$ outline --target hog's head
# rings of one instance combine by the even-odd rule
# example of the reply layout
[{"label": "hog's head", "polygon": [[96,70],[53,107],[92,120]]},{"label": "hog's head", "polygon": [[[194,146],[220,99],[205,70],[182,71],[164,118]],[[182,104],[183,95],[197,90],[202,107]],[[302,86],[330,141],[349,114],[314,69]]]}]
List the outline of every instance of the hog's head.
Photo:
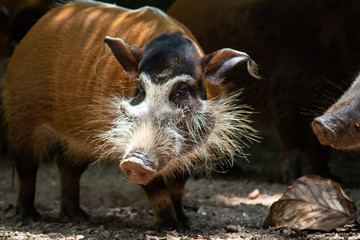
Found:
[{"label": "hog's head", "polygon": [[143,50],[120,39],[106,37],[105,42],[128,74],[136,77],[137,85],[135,95],[127,98],[113,100],[117,113],[117,118],[112,124],[112,128],[101,136],[108,145],[107,149],[122,156],[120,167],[132,183],[145,185],[157,175],[166,175],[176,171],[187,171],[193,168],[194,162],[202,162],[208,167],[225,157],[231,159],[238,154],[243,154],[243,138],[252,139],[256,133],[248,124],[249,109],[236,103],[237,94],[212,96],[220,87],[227,72],[239,63],[247,62],[249,72],[256,77],[256,65],[246,53],[241,52],[230,49],[222,49],[208,55],[204,55],[196,43],[180,33],[166,33],[154,38]]},{"label": "hog's head", "polygon": [[313,130],[321,144],[330,146],[336,149],[350,150],[359,149],[360,147],[360,99],[358,96],[360,89],[360,76],[359,74],[351,86],[336,103],[333,104],[323,115],[316,117],[312,123]]}]

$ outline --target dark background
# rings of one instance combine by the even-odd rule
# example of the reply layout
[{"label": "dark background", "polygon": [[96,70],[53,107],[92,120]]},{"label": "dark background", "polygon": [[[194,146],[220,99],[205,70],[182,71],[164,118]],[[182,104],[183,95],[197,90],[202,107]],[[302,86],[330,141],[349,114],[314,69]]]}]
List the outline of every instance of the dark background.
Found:
[{"label": "dark background", "polygon": [[[231,90],[245,88],[241,101],[253,107],[255,112],[252,117],[254,121],[253,126],[260,131],[261,143],[253,143],[245,151],[249,153],[248,162],[243,159],[239,159],[232,170],[224,176],[263,177],[270,181],[291,181],[304,174],[317,174],[335,179],[351,186],[358,184],[359,165],[357,153],[336,151],[320,145],[310,127],[312,119],[326,110],[343,92],[350,85],[360,68],[359,48],[360,40],[360,0],[320,0],[314,1],[294,0],[290,1],[282,0],[179,0],[175,1],[159,0],[151,0],[143,1],[125,0],[107,2],[130,8],[136,8],[146,5],[158,7],[187,26],[193,33],[206,53],[225,47],[247,52],[261,67],[262,80],[256,80],[248,76],[244,66],[238,67],[226,78]],[[51,6],[51,0],[40,0],[31,3],[26,0],[0,0],[0,71],[4,71],[7,60],[15,47],[28,30]],[[6,140],[4,134],[2,138],[2,153],[7,151]]]}]

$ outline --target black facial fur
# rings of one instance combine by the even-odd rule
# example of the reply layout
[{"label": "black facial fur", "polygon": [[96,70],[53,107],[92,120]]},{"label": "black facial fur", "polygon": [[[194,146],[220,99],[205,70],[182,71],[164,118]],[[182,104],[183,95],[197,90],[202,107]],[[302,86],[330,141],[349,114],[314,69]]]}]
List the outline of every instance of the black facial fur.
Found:
[{"label": "black facial fur", "polygon": [[199,63],[199,57],[194,43],[180,33],[165,33],[156,38],[151,42],[150,42],[146,48],[142,59],[140,63],[140,72],[145,72],[150,76],[152,81],[156,84],[162,84],[173,77],[186,74],[196,78],[196,68]]},{"label": "black facial fur", "polygon": [[[184,75],[188,75],[197,80],[196,86],[189,86],[189,94],[194,98],[199,97],[204,100],[206,99],[206,91],[201,78],[197,72],[197,68],[200,69],[201,58],[198,54],[198,50],[193,42],[180,33],[166,33],[157,37],[148,44],[143,54],[142,60],[140,62],[139,67],[140,73],[145,73],[150,76],[151,80],[154,84],[163,84],[174,77]],[[184,95],[175,97],[177,93],[172,93],[170,99],[177,107],[190,105],[191,100]],[[145,98],[146,94],[141,85],[140,84],[137,90],[135,96],[130,103],[132,105],[139,105]],[[179,90],[172,90],[176,92]]]}]

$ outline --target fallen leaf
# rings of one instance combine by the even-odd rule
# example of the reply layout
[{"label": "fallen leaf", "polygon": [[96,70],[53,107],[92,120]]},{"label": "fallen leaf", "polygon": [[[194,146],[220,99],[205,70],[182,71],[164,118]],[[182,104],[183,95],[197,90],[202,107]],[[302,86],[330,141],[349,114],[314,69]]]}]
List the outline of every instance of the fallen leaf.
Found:
[{"label": "fallen leaf", "polygon": [[269,215],[265,220],[263,224],[264,227],[272,226],[276,228],[290,228],[298,230],[314,230],[329,231],[337,227],[356,221],[358,216],[356,207],[352,201],[347,197],[339,185],[330,179],[324,178],[317,176],[305,176],[298,179],[294,184],[289,187],[280,199],[271,206]]},{"label": "fallen leaf", "polygon": [[162,237],[152,236],[146,235],[145,240],[167,240],[167,237]]},{"label": "fallen leaf", "polygon": [[192,238],[195,239],[210,240],[213,240],[211,238],[207,236],[203,236],[199,234],[195,234],[197,235],[192,236],[191,240]]},{"label": "fallen leaf", "polygon": [[167,231],[166,239],[169,240],[180,240],[181,238],[177,232],[176,230],[168,232]]}]

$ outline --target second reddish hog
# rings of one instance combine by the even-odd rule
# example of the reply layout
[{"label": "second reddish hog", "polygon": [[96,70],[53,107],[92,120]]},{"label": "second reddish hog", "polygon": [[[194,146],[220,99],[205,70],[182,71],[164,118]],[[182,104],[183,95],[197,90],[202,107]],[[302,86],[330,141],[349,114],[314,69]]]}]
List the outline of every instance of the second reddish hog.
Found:
[{"label": "second reddish hog", "polygon": [[41,217],[34,206],[36,172],[42,157],[53,152],[60,172],[61,186],[61,214],[74,219],[85,219],[89,216],[79,206],[79,178],[90,162],[107,160],[117,163],[131,182],[141,185],[153,209],[157,226],[162,229],[172,229],[188,226],[188,221],[182,210],[182,200],[185,181],[191,170],[196,166],[210,169],[213,164],[222,163],[238,154],[243,155],[243,139],[252,138],[255,132],[248,124],[248,109],[234,103],[237,94],[227,94],[225,88],[221,85],[228,71],[242,62],[247,62],[249,72],[255,76],[256,65],[246,53],[227,48],[205,55],[189,30],[172,18],[154,8],[146,7],[136,10],[130,10],[107,4],[79,2],[67,4],[53,9],[37,22],[17,47],[10,61],[6,76],[4,105],[10,141],[16,157],[16,170],[19,186],[16,208],[22,217],[35,220]]}]

